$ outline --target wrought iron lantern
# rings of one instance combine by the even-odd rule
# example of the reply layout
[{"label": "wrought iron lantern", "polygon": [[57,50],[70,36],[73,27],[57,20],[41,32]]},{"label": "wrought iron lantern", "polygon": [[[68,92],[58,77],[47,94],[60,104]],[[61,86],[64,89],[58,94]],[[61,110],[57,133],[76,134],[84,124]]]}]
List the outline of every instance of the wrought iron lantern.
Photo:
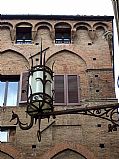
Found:
[{"label": "wrought iron lantern", "polygon": [[75,114],[79,114],[92,116],[100,118],[107,120],[111,122],[112,123],[108,125],[108,131],[115,131],[119,125],[119,103],[104,105],[89,107],[81,107],[73,109],[69,109],[57,111],[54,111],[53,102],[53,97],[54,93],[53,88],[53,67],[52,65],[52,69],[47,66],[45,61],[46,51],[49,48],[42,50],[42,42],[41,44],[40,61],[40,65],[33,66],[33,60],[32,56],[30,57],[32,62],[28,77],[27,96],[27,105],[26,112],[30,117],[31,119],[30,124],[25,124],[21,122],[18,115],[12,111],[12,117],[10,121],[17,119],[16,125],[17,124],[19,124],[20,128],[24,130],[30,129],[33,125],[35,121],[36,124],[37,120],[39,124],[39,128],[37,132],[38,141],[41,141],[41,133],[40,129],[41,119],[48,118],[48,121],[51,115],[54,119],[56,115]]},{"label": "wrought iron lantern", "polygon": [[29,70],[28,86],[29,84],[28,91],[28,99],[27,104],[28,102],[27,113],[31,116],[42,116],[42,113],[47,112],[53,112],[53,99],[52,88],[53,76],[53,72],[49,67],[45,66],[45,61],[43,65],[42,64],[32,67],[30,71]]},{"label": "wrought iron lantern", "polygon": [[[20,128],[24,130],[30,129],[33,125],[34,121],[35,118],[35,124],[38,119],[39,123],[39,129],[37,133],[38,138],[39,142],[41,140],[40,129],[40,125],[41,119],[46,118],[50,119],[48,118],[50,118],[49,112],[50,113],[52,114],[54,109],[53,104],[53,68],[52,66],[52,71],[47,65],[46,67],[45,61],[46,51],[42,50],[42,43],[41,43],[40,62],[40,64],[34,66],[33,63],[33,59],[34,58],[30,57],[32,62],[31,67],[31,68],[29,71],[28,77],[27,96],[27,104],[26,113],[31,117],[31,121],[29,125],[21,123],[18,116],[19,115],[15,114],[12,110],[12,114],[13,113],[11,121],[16,118],[17,118],[17,123],[15,124],[19,124]],[[53,115],[53,118],[55,118],[55,115]],[[43,53],[44,51],[44,55]],[[24,126],[25,125],[27,126]]]}]

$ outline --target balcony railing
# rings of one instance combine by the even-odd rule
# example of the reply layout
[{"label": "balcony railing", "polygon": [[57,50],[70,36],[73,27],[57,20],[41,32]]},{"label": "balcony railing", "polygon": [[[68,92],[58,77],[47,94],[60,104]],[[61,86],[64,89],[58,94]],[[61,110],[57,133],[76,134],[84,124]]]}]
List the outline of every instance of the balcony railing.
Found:
[{"label": "balcony railing", "polygon": [[26,40],[20,39],[19,39],[15,41],[17,42],[15,43],[20,44],[32,44],[32,40],[24,39]]},{"label": "balcony railing", "polygon": [[63,44],[61,43],[67,44],[71,43],[71,39],[55,39],[55,43],[58,44]]}]

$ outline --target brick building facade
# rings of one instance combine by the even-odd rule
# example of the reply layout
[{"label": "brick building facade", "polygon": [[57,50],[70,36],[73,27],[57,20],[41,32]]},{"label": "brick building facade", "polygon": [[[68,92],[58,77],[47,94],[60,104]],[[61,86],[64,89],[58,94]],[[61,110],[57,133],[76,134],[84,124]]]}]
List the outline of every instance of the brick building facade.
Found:
[{"label": "brick building facade", "polygon": [[[108,126],[109,122],[105,120],[89,116],[79,115],[69,115],[57,116],[56,119],[50,119],[49,123],[44,119],[41,124],[42,136],[41,142],[39,143],[36,136],[37,129],[37,124],[33,126],[30,130],[25,131],[20,129],[15,123],[15,121],[9,122],[12,114],[12,110],[18,114],[22,122],[29,122],[29,117],[25,114],[26,106],[26,101],[23,81],[25,80],[25,73],[30,67],[30,61],[29,57],[40,52],[41,37],[43,44],[43,49],[47,48],[46,58],[47,66],[51,67],[54,62],[54,70],[56,86],[55,104],[55,110],[64,110],[68,108],[74,108],[96,106],[116,103],[114,84],[113,61],[113,48],[111,36],[113,33],[113,29],[112,25],[113,17],[109,16],[78,16],[34,15],[1,15],[0,30],[0,112],[0,124],[1,128],[0,133],[1,137],[0,150],[0,159],[62,159],[119,159],[119,136],[118,131],[108,132]],[[35,55],[33,60],[35,64],[39,62],[39,55]]]}]

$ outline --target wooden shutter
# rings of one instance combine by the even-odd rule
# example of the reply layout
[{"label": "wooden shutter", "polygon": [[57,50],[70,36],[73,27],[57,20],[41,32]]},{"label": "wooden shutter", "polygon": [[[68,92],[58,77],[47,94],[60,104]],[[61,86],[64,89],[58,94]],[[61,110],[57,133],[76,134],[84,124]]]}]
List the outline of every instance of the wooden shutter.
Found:
[{"label": "wooden shutter", "polygon": [[28,78],[28,72],[25,72],[21,74],[20,81],[20,103],[27,102],[27,92]]},{"label": "wooden shutter", "polygon": [[78,88],[79,83],[78,76],[76,75],[67,75],[67,103],[70,104],[79,104],[79,86]]},{"label": "wooden shutter", "polygon": [[64,88],[65,84],[64,79],[64,75],[55,75],[54,80],[54,84],[55,96],[54,101],[55,99],[54,104],[61,104],[59,105],[65,104],[65,89]]}]

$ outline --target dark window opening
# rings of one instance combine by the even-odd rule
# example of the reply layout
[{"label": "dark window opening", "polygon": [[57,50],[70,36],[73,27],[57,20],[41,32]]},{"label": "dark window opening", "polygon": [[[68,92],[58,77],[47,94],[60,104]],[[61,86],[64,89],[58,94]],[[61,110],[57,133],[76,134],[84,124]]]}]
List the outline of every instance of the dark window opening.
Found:
[{"label": "dark window opening", "polygon": [[17,27],[16,30],[16,43],[19,44],[31,44],[32,42],[32,28],[30,27]]},{"label": "dark window opening", "polygon": [[18,98],[19,86],[19,80],[20,78],[18,74],[18,76],[16,75],[1,75],[0,78],[0,106],[17,106],[18,102]]},{"label": "dark window opening", "polygon": [[67,44],[71,43],[71,29],[69,28],[56,28],[55,31],[55,43],[60,44],[65,43],[63,44]]}]

